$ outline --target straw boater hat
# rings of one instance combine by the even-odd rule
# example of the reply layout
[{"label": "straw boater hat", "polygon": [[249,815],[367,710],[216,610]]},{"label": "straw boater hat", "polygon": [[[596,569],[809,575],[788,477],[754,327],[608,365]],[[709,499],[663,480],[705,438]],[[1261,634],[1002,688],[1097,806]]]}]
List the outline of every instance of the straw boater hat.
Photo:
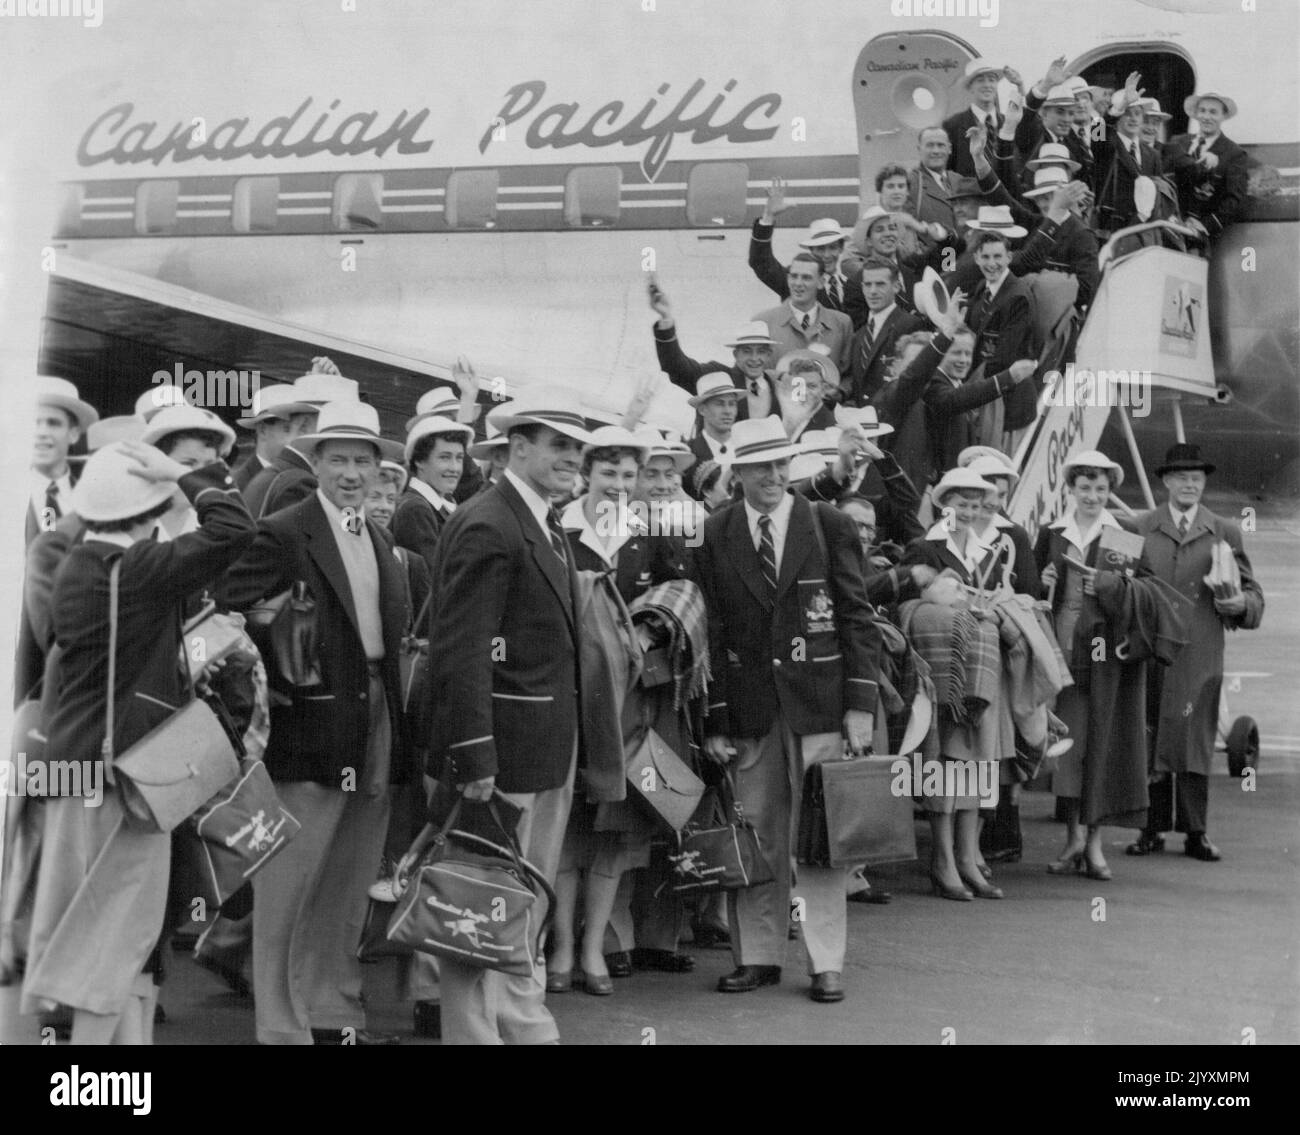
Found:
[{"label": "straw boater hat", "polygon": [[419,397],[417,402],[415,415],[406,422],[404,428],[409,432],[421,418],[432,416],[441,416],[454,419],[458,417],[461,399],[459,393],[451,388],[443,386],[434,388]]},{"label": "straw boater hat", "polygon": [[1009,205],[989,206],[981,205],[976,220],[968,222],[969,227],[978,231],[998,233],[1009,238],[1025,237],[1027,230],[1014,222]]},{"label": "straw boater hat", "polygon": [[644,463],[652,447],[648,437],[631,431],[617,425],[604,425],[592,431],[592,441],[584,448],[584,453],[600,448],[619,448],[633,450],[638,454],[638,460]]},{"label": "straw boater hat", "polygon": [[1136,104],[1141,108],[1145,116],[1157,118],[1163,120],[1169,120],[1173,116],[1169,113],[1163,111],[1157,98],[1151,97],[1145,97],[1138,100]]},{"label": "straw boater hat", "polygon": [[124,520],[148,511],[169,500],[175,490],[175,481],[149,481],[133,472],[139,467],[137,461],[129,455],[119,442],[105,446],[89,456],[85,463],[81,476],[72,491],[72,508],[84,521],[103,522]]},{"label": "straw boater hat", "polygon": [[460,435],[467,446],[473,441],[474,433],[472,427],[438,415],[433,415],[420,418],[408,432],[404,447],[404,459],[409,465],[416,445],[421,438],[434,434],[449,435]]},{"label": "straw boater hat", "polygon": [[667,457],[671,459],[678,473],[682,473],[695,463],[695,456],[684,443],[665,438],[653,427],[646,425],[634,432],[636,444],[644,449],[645,453],[643,460],[647,461],[660,457]]},{"label": "straw boater hat", "polygon": [[1027,198],[1035,198],[1052,194],[1059,186],[1068,184],[1071,179],[1069,174],[1062,166],[1053,165],[1039,168],[1034,171],[1034,188],[1023,192],[1023,196]]},{"label": "straw boater hat", "polygon": [[[931,266],[926,266],[921,279],[913,285],[913,304],[916,311],[936,326],[940,325],[950,306],[951,298],[942,277]],[[977,227],[973,222],[969,222],[972,227]],[[985,210],[981,206],[981,214]]]},{"label": "straw boater hat", "polygon": [[315,432],[293,439],[293,447],[308,458],[312,457],[320,443],[331,440],[361,440],[373,444],[381,459],[397,461],[404,457],[403,449],[400,444],[381,437],[378,413],[372,405],[353,400],[324,403],[320,409]]},{"label": "straw boater hat", "polygon": [[869,235],[872,227],[878,220],[892,218],[893,214],[876,203],[870,207],[861,216],[859,222],[862,228],[864,238]]},{"label": "straw boater hat", "polygon": [[1000,458],[989,456],[980,456],[975,458],[964,467],[982,478],[991,481],[995,477],[1004,477],[1008,479],[1008,492],[1013,491],[1020,477]]},{"label": "straw boater hat", "polygon": [[1169,472],[1201,470],[1208,475],[1215,471],[1215,465],[1201,458],[1198,445],[1178,442],[1167,451],[1163,464],[1156,469],[1156,475],[1162,477]]},{"label": "straw boater hat", "polygon": [[1075,103],[1075,95],[1076,87],[1070,79],[1063,83],[1053,87],[1049,91],[1041,106],[1058,106],[1073,107]]},{"label": "straw boater hat", "polygon": [[1183,106],[1184,112],[1190,117],[1194,117],[1197,104],[1203,99],[1214,99],[1220,102],[1225,108],[1224,121],[1233,117],[1237,114],[1237,105],[1233,99],[1223,94],[1213,91],[1207,91],[1188,96],[1184,101]]},{"label": "straw boater hat", "polygon": [[932,492],[932,498],[935,504],[941,506],[946,496],[953,491],[964,490],[979,491],[986,494],[996,494],[997,487],[984,479],[978,474],[967,468],[948,469]]},{"label": "straw boater hat", "polygon": [[867,438],[882,437],[894,433],[894,426],[879,421],[877,410],[874,406],[852,407],[842,405],[835,407],[834,416],[837,423],[842,429],[857,426],[861,428]]},{"label": "straw boater hat", "polygon": [[222,441],[217,448],[222,457],[228,455],[236,440],[236,432],[212,412],[199,407],[182,404],[167,407],[151,417],[140,439],[144,443],[156,446],[167,435],[184,431],[203,431],[218,435]]},{"label": "straw boater hat", "polygon": [[399,462],[383,459],[380,463],[381,470],[387,470],[397,475],[397,481],[396,490],[399,495],[403,492],[409,480],[410,475],[405,465]]},{"label": "straw boater hat", "polygon": [[796,481],[818,475],[838,454],[838,442],[842,432],[840,428],[806,431],[799,440],[800,454],[791,462],[790,479]]},{"label": "straw boater hat", "polygon": [[733,427],[731,439],[733,451],[731,462],[733,466],[774,461],[796,457],[803,451],[801,445],[791,441],[777,418],[769,416],[764,418],[749,419],[739,422]]},{"label": "straw boater hat", "polygon": [[585,445],[590,443],[591,434],[586,425],[586,418],[576,392],[568,387],[539,385],[520,392],[517,398],[493,409],[488,416],[488,422],[506,434],[515,426],[534,424],[544,425]]},{"label": "straw boater hat", "polygon": [[1073,467],[1094,467],[1108,470],[1112,475],[1113,486],[1117,487],[1123,483],[1124,477],[1124,471],[1122,467],[1104,454],[1097,450],[1086,450],[1072,455],[1062,464],[1063,479],[1067,479],[1069,470]]},{"label": "straw boater hat", "polygon": [[247,416],[237,419],[237,425],[250,430],[262,422],[275,419],[287,420],[292,414],[307,413],[314,413],[318,407],[296,400],[297,396],[293,387],[288,384],[270,384],[259,388],[254,392],[250,412]]},{"label": "straw boater hat", "polygon": [[824,383],[832,387],[838,385],[840,375],[838,369],[822,344],[815,344],[814,347],[822,347],[822,351],[811,348],[798,348],[782,355],[774,367],[774,373],[779,376],[787,375],[793,363],[803,360],[814,362],[820,370]]},{"label": "straw boater hat", "polygon": [[1003,69],[993,65],[986,59],[976,58],[968,61],[966,65],[963,86],[969,88],[976,77],[985,74],[991,74],[1000,79],[1003,73]]},{"label": "straw boater hat", "polygon": [[340,375],[312,372],[299,377],[292,385],[295,397],[298,401],[308,403],[315,407],[331,402],[359,402],[360,392],[358,382]]},{"label": "straw boater hat", "polygon": [[1001,461],[1008,471],[1014,474],[1015,470],[1010,458],[1000,450],[990,446],[978,445],[974,445],[963,448],[959,453],[957,460],[957,467],[968,467],[976,458],[987,457]]},{"label": "straw boater hat", "polygon": [[489,422],[486,426],[486,438],[469,446],[467,452],[468,456],[474,459],[481,460],[489,459],[498,451],[509,447],[509,437],[497,429]]},{"label": "straw boater hat", "polygon": [[731,395],[738,396],[745,392],[741,389],[735,386],[728,372],[711,372],[702,376],[697,383],[695,396],[688,399],[688,404],[694,407],[698,407],[705,402],[716,397]]},{"label": "straw boater hat", "polygon": [[134,405],[134,413],[147,422],[162,410],[171,407],[191,405],[186,399],[180,386],[170,383],[162,383],[147,390],[138,397]]},{"label": "straw boater hat", "polygon": [[723,343],[725,347],[734,348],[747,345],[776,346],[776,341],[771,338],[768,326],[762,321],[750,321],[742,325],[730,341]]},{"label": "straw boater hat", "polygon": [[141,441],[147,425],[141,418],[135,415],[121,415],[101,419],[91,424],[86,435],[88,451],[93,452],[120,441]]},{"label": "straw boater hat", "polygon": [[1035,157],[1025,163],[1026,167],[1032,169],[1048,166],[1065,166],[1072,175],[1081,168],[1081,164],[1073,159],[1067,146],[1063,144],[1054,142],[1045,142],[1039,148]]},{"label": "straw boater hat", "polygon": [[69,413],[75,420],[77,425],[84,431],[99,418],[99,414],[91,405],[80,398],[78,388],[68,380],[50,376],[38,376],[35,386],[35,401],[37,405],[48,405],[57,407]]},{"label": "straw boater hat", "polygon": [[849,234],[845,233],[834,219],[826,218],[814,221],[810,226],[808,233],[799,243],[801,248],[809,249],[847,240]]}]

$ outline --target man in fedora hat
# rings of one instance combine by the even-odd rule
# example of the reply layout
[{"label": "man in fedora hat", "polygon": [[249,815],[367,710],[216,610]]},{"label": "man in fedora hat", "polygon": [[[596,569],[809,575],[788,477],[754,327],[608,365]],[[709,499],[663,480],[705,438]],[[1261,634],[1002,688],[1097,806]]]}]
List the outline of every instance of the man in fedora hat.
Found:
[{"label": "man in fedora hat", "polygon": [[50,530],[65,513],[75,477],[69,458],[70,452],[92,423],[98,420],[98,412],[88,403],[82,400],[75,385],[65,379],[43,376],[37,379],[35,395],[36,425],[29,481],[25,534],[25,543],[29,545],[39,532]]},{"label": "man in fedora hat", "polygon": [[695,460],[683,475],[683,484],[689,494],[698,499],[702,499],[696,475],[700,465],[706,462],[715,462],[729,466],[731,451],[731,434],[737,418],[741,394],[726,371],[716,371],[703,375],[697,384],[696,392],[689,402],[696,412],[702,427],[687,444]]},{"label": "man in fedora hat", "polygon": [[793,258],[787,270],[788,298],[782,305],[757,312],[752,321],[766,323],[770,337],[775,341],[777,357],[794,350],[805,349],[815,344],[822,344],[828,349],[830,359],[841,374],[848,369],[850,343],[854,332],[850,316],[821,304],[817,298],[823,281],[823,268],[821,262],[809,252],[801,252]]},{"label": "man in fedora hat", "polygon": [[258,389],[254,394],[250,414],[236,420],[239,426],[253,432],[256,449],[233,472],[234,481],[241,494],[245,493],[257,473],[271,465],[290,441],[314,428],[318,407],[297,400],[293,387],[288,384],[269,384]]},{"label": "man in fedora hat", "polygon": [[1160,153],[1143,142],[1141,137],[1144,116],[1140,73],[1134,72],[1127,77],[1125,86],[1113,96],[1111,110],[1107,117],[1108,129],[1094,142],[1096,199],[1099,232],[1108,234],[1141,222],[1134,194],[1135,184],[1140,177],[1159,178],[1163,171]]},{"label": "man in fedora hat", "polygon": [[[669,299],[653,278],[649,287],[650,305],[658,316],[653,332],[659,365],[673,384],[692,394],[696,394],[696,385],[705,374],[722,371],[729,375],[736,389],[744,394],[737,407],[737,421],[779,412],[771,371],[775,358],[776,342],[763,322],[755,320],[743,324],[725,345],[733,351],[732,365],[715,361],[700,362],[685,355],[677,338],[675,317]],[[696,433],[700,424],[697,414]]]},{"label": "man in fedora hat", "polygon": [[[942,237],[935,236],[944,226],[936,224],[932,232],[929,225],[916,220],[910,212],[892,212],[879,205],[872,205],[860,218],[854,232],[862,234],[854,247],[854,253],[862,262],[873,258],[894,265],[897,273],[895,302],[905,311],[912,311],[912,287],[920,280],[926,261],[944,246],[950,234],[945,229]],[[899,223],[913,228],[918,238],[916,252],[910,256],[903,255]],[[909,221],[899,222],[905,215]]]},{"label": "man in fedora hat", "polygon": [[315,654],[305,661],[319,680],[303,685],[291,684],[272,647],[264,649],[273,692],[270,737],[264,760],[284,805],[302,824],[302,832],[254,878],[253,968],[258,1040],[276,1044],[388,1044],[397,1038],[366,1031],[356,947],[387,831],[390,787],[413,777],[400,698],[399,657],[407,617],[405,575],[386,530],[364,515],[364,499],[377,478],[383,452],[376,409],[357,400],[323,404],[315,430],[294,440],[294,449],[310,461],[316,488],[304,499],[261,520],[253,546],[229,572],[223,597],[232,608],[243,611],[301,585],[314,605]]},{"label": "man in fedora hat", "polygon": [[1222,123],[1235,115],[1237,108],[1233,99],[1214,90],[1188,96],[1183,109],[1198,125],[1198,133],[1179,135],[1164,145],[1162,152],[1165,165],[1174,179],[1184,217],[1204,234],[1211,244],[1219,239],[1225,229],[1239,217],[1246,201],[1248,182],[1248,159],[1245,151],[1222,132]]},{"label": "man in fedora hat", "polygon": [[[1147,826],[1127,851],[1133,856],[1162,851],[1169,826],[1185,834],[1184,854],[1202,861],[1218,861],[1220,853],[1207,837],[1208,778],[1213,758],[1223,672],[1225,628],[1255,629],[1262,621],[1264,598],[1245,551],[1241,532],[1236,523],[1216,515],[1200,502],[1214,465],[1201,457],[1198,446],[1181,442],[1171,447],[1157,473],[1169,494],[1166,504],[1138,516],[1135,530],[1145,538],[1143,555],[1154,573],[1183,597],[1188,641],[1169,666],[1149,668],[1148,727],[1152,734],[1150,750],[1150,801]],[[1212,570],[1215,545],[1222,540],[1230,547],[1240,575],[1240,592],[1219,600],[1204,579]]]},{"label": "man in fedora hat", "polygon": [[1024,100],[1023,113],[1016,126],[1014,138],[1016,149],[1022,160],[1031,160],[1037,157],[1040,149],[1046,142],[1066,146],[1071,159],[1079,163],[1077,178],[1092,187],[1093,181],[1092,155],[1088,147],[1076,136],[1071,128],[1076,101],[1076,88],[1066,85],[1069,78],[1064,55],[1053,60],[1043,78],[1033,85]]},{"label": "man in fedora hat", "polygon": [[968,146],[968,132],[972,127],[983,126],[989,164],[995,160],[993,148],[1002,120],[998,103],[998,83],[1006,74],[1006,68],[994,66],[986,59],[975,58],[967,62],[963,84],[970,96],[971,102],[965,109],[945,119],[942,125],[949,138],[950,149],[949,168],[962,177],[973,178],[977,173]]},{"label": "man in fedora hat", "polygon": [[1099,284],[1098,241],[1077,212],[1081,199],[1081,183],[1071,181],[1069,173],[1059,166],[1045,166],[1035,170],[1033,188],[1024,193],[1024,197],[1034,203],[1040,211],[1041,219],[1033,232],[1012,258],[1012,272],[1018,276],[1043,271],[1057,272],[1075,277],[1078,286],[1074,305],[1081,313],[1087,310]]},{"label": "man in fedora hat", "polygon": [[[509,437],[510,459],[501,480],[451,516],[438,542],[432,579],[439,599],[431,614],[429,636],[439,646],[431,657],[433,722],[429,772],[470,801],[484,802],[501,792],[522,812],[516,829],[525,857],[554,883],[572,798],[578,750],[578,616],[575,569],[553,498],[571,493],[582,462],[582,448],[592,440],[576,393],[563,387],[533,387],[491,412],[487,421]],[[559,1032],[545,1004],[545,967],[525,978],[441,960],[442,1040],[450,1044],[555,1043]]]},{"label": "man in fedora hat", "polygon": [[[706,724],[705,754],[731,772],[739,802],[757,829],[775,880],[728,895],[735,971],[719,980],[721,992],[740,993],[779,983],[787,943],[792,887],[791,861],[805,770],[814,763],[842,756],[845,736],[856,755],[870,747],[877,696],[880,638],[865,597],[859,543],[852,521],[834,509],[789,492],[790,461],[800,450],[773,419],[739,422],[734,431],[733,468],[743,487],[744,501],[711,516],[705,524],[703,544],[696,552],[697,576],[707,604],[713,673]],[[842,974],[846,940],[846,870],[800,865],[797,894],[803,901],[802,933],[815,1002],[843,1000]]]},{"label": "man in fedora hat", "polygon": [[404,449],[405,464],[411,475],[399,499],[391,524],[392,535],[398,545],[424,557],[431,568],[438,539],[443,528],[456,508],[455,493],[462,480],[467,446],[473,439],[473,428],[438,415],[418,419],[408,433]]},{"label": "man in fedora hat", "polygon": [[[799,242],[799,247],[812,255],[821,263],[823,272],[818,291],[818,302],[829,309],[847,314],[855,327],[859,326],[863,305],[861,296],[856,287],[856,273],[844,271],[841,262],[849,236],[832,217],[812,221],[808,231]],[[772,240],[776,217],[793,207],[785,203],[785,188],[782,178],[774,178],[768,189],[763,211],[754,224],[749,249],[749,266],[759,280],[784,300],[789,297],[788,268],[779,263],[772,251]]]}]

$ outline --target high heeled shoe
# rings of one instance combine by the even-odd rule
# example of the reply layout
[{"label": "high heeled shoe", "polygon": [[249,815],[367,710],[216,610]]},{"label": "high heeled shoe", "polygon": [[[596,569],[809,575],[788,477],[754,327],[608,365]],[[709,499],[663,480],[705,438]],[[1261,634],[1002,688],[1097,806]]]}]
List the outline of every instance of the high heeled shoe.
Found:
[{"label": "high heeled shoe", "polygon": [[993,876],[992,869],[987,862],[977,864],[977,869],[986,881],[991,881]]},{"label": "high heeled shoe", "polygon": [[1082,870],[1087,878],[1102,881],[1108,881],[1112,879],[1112,872],[1108,865],[1104,864],[1097,866],[1092,861],[1088,860],[1085,853],[1083,860],[1083,865]]},{"label": "high heeled shoe", "polygon": [[1083,870],[1084,858],[1084,852],[1079,852],[1064,856],[1046,866],[1047,873],[1054,875],[1068,875],[1077,873]]},{"label": "high heeled shoe", "polygon": [[959,876],[964,884],[976,897],[986,899],[1004,899],[1004,893],[1000,888],[990,885],[982,879],[977,881],[959,873]]},{"label": "high heeled shoe", "polygon": [[930,873],[933,894],[949,900],[966,902],[973,901],[974,897],[973,893],[964,886],[954,888],[947,886],[936,874]]}]

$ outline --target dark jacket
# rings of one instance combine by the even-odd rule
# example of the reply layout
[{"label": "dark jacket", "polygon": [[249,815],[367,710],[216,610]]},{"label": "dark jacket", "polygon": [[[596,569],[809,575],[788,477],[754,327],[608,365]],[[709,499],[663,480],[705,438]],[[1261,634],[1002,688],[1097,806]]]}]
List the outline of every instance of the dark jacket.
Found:
[{"label": "dark jacket", "polygon": [[1216,169],[1208,170],[1191,159],[1190,150],[1195,138],[1191,135],[1180,135],[1163,145],[1162,156],[1165,169],[1173,176],[1183,216],[1199,218],[1212,240],[1217,239],[1228,225],[1239,219],[1246,202],[1248,187],[1248,156],[1242,147],[1221,133],[1208,150],[1218,158]]},{"label": "dark jacket", "polygon": [[1111,232],[1140,222],[1134,198],[1134,187],[1138,176],[1159,177],[1164,172],[1160,152],[1139,141],[1140,164],[1136,162],[1114,126],[1115,118],[1108,118],[1104,137],[1094,143],[1096,207],[1101,231]]},{"label": "dark jacket", "polygon": [[[676,336],[676,326],[661,330],[656,323],[652,328],[659,365],[673,384],[694,396],[699,378],[708,373],[721,372],[729,375],[740,394],[736,421],[748,419],[747,382],[744,374],[738,366],[715,361],[701,363],[685,355]],[[765,381],[771,397],[771,412],[780,413],[771,374],[765,374]],[[699,430],[699,418],[697,413],[695,427]]]},{"label": "dark jacket", "polygon": [[249,483],[244,495],[250,514],[257,520],[308,498],[317,489],[317,482],[308,459],[290,446],[286,446],[271,465],[257,473]]},{"label": "dark jacket", "polygon": [[1022,246],[1012,257],[1011,272],[1019,277],[1042,270],[1052,270],[1074,275],[1078,281],[1077,308],[1083,310],[1089,306],[1096,291],[1100,276],[1098,264],[1099,245],[1096,238],[1077,216],[1071,214],[1058,224],[1044,216]]},{"label": "dark jacket", "polygon": [[452,513],[439,511],[426,497],[408,485],[399,498],[390,526],[391,533],[397,545],[420,555],[432,570],[438,538]]},{"label": "dark jacket", "polygon": [[928,421],[922,399],[929,382],[952,342],[937,331],[896,380],[886,383],[871,401],[881,422],[893,426],[895,432],[881,439],[881,446],[893,455],[911,483],[922,492],[933,480],[934,467]]},{"label": "dark jacket", "polygon": [[847,381],[842,380],[845,405],[864,407],[879,390],[892,364],[897,340],[915,331],[925,329],[928,325],[924,318],[901,307],[896,304],[868,351],[866,344],[868,315],[854,335],[850,349],[850,369]]},{"label": "dark jacket", "polygon": [[[951,147],[948,168],[960,176],[974,178],[976,171],[965,132],[980,124],[970,106],[942,121],[942,126],[948,135]],[[991,125],[986,134],[985,152],[992,164],[995,157],[998,127],[997,123]],[[995,116],[1000,123],[1000,111]]]},{"label": "dark jacket", "polygon": [[[977,336],[975,347],[975,366],[983,364],[985,375],[1006,370],[1015,360],[1038,358],[1033,319],[1033,300],[1027,284],[1009,272],[996,293],[991,305],[987,303],[988,285],[982,278],[971,294],[966,323]],[[1027,380],[1016,387],[1006,398],[1005,425],[1008,430],[1023,428],[1034,420],[1038,390],[1037,381]]]},{"label": "dark jacket", "polygon": [[247,456],[232,472],[232,476],[235,486],[242,494],[246,494],[248,487],[259,472],[266,467],[255,451]]},{"label": "dark jacket", "polygon": [[1001,397],[1010,401],[1010,394],[1017,389],[1008,371],[1001,371],[978,378],[969,377],[957,385],[941,370],[935,369],[926,385],[923,399],[927,414],[932,460],[936,472],[940,473],[954,467],[961,450],[979,442],[977,409]]}]

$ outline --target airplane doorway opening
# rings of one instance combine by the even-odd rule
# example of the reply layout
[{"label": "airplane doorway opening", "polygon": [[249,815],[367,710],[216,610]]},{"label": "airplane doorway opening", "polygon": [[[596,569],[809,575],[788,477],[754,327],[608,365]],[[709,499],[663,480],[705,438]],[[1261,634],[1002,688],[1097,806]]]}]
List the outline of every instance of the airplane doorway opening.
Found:
[{"label": "airplane doorway opening", "polygon": [[1090,84],[1112,89],[1122,88],[1129,73],[1136,71],[1142,76],[1139,85],[1145,92],[1145,96],[1158,99],[1161,109],[1173,116],[1166,124],[1164,141],[1187,131],[1188,117],[1183,108],[1183,101],[1195,92],[1196,74],[1192,62],[1181,49],[1166,43],[1141,44],[1124,43],[1097,49],[1084,55],[1070,64],[1070,73],[1084,76]]}]

